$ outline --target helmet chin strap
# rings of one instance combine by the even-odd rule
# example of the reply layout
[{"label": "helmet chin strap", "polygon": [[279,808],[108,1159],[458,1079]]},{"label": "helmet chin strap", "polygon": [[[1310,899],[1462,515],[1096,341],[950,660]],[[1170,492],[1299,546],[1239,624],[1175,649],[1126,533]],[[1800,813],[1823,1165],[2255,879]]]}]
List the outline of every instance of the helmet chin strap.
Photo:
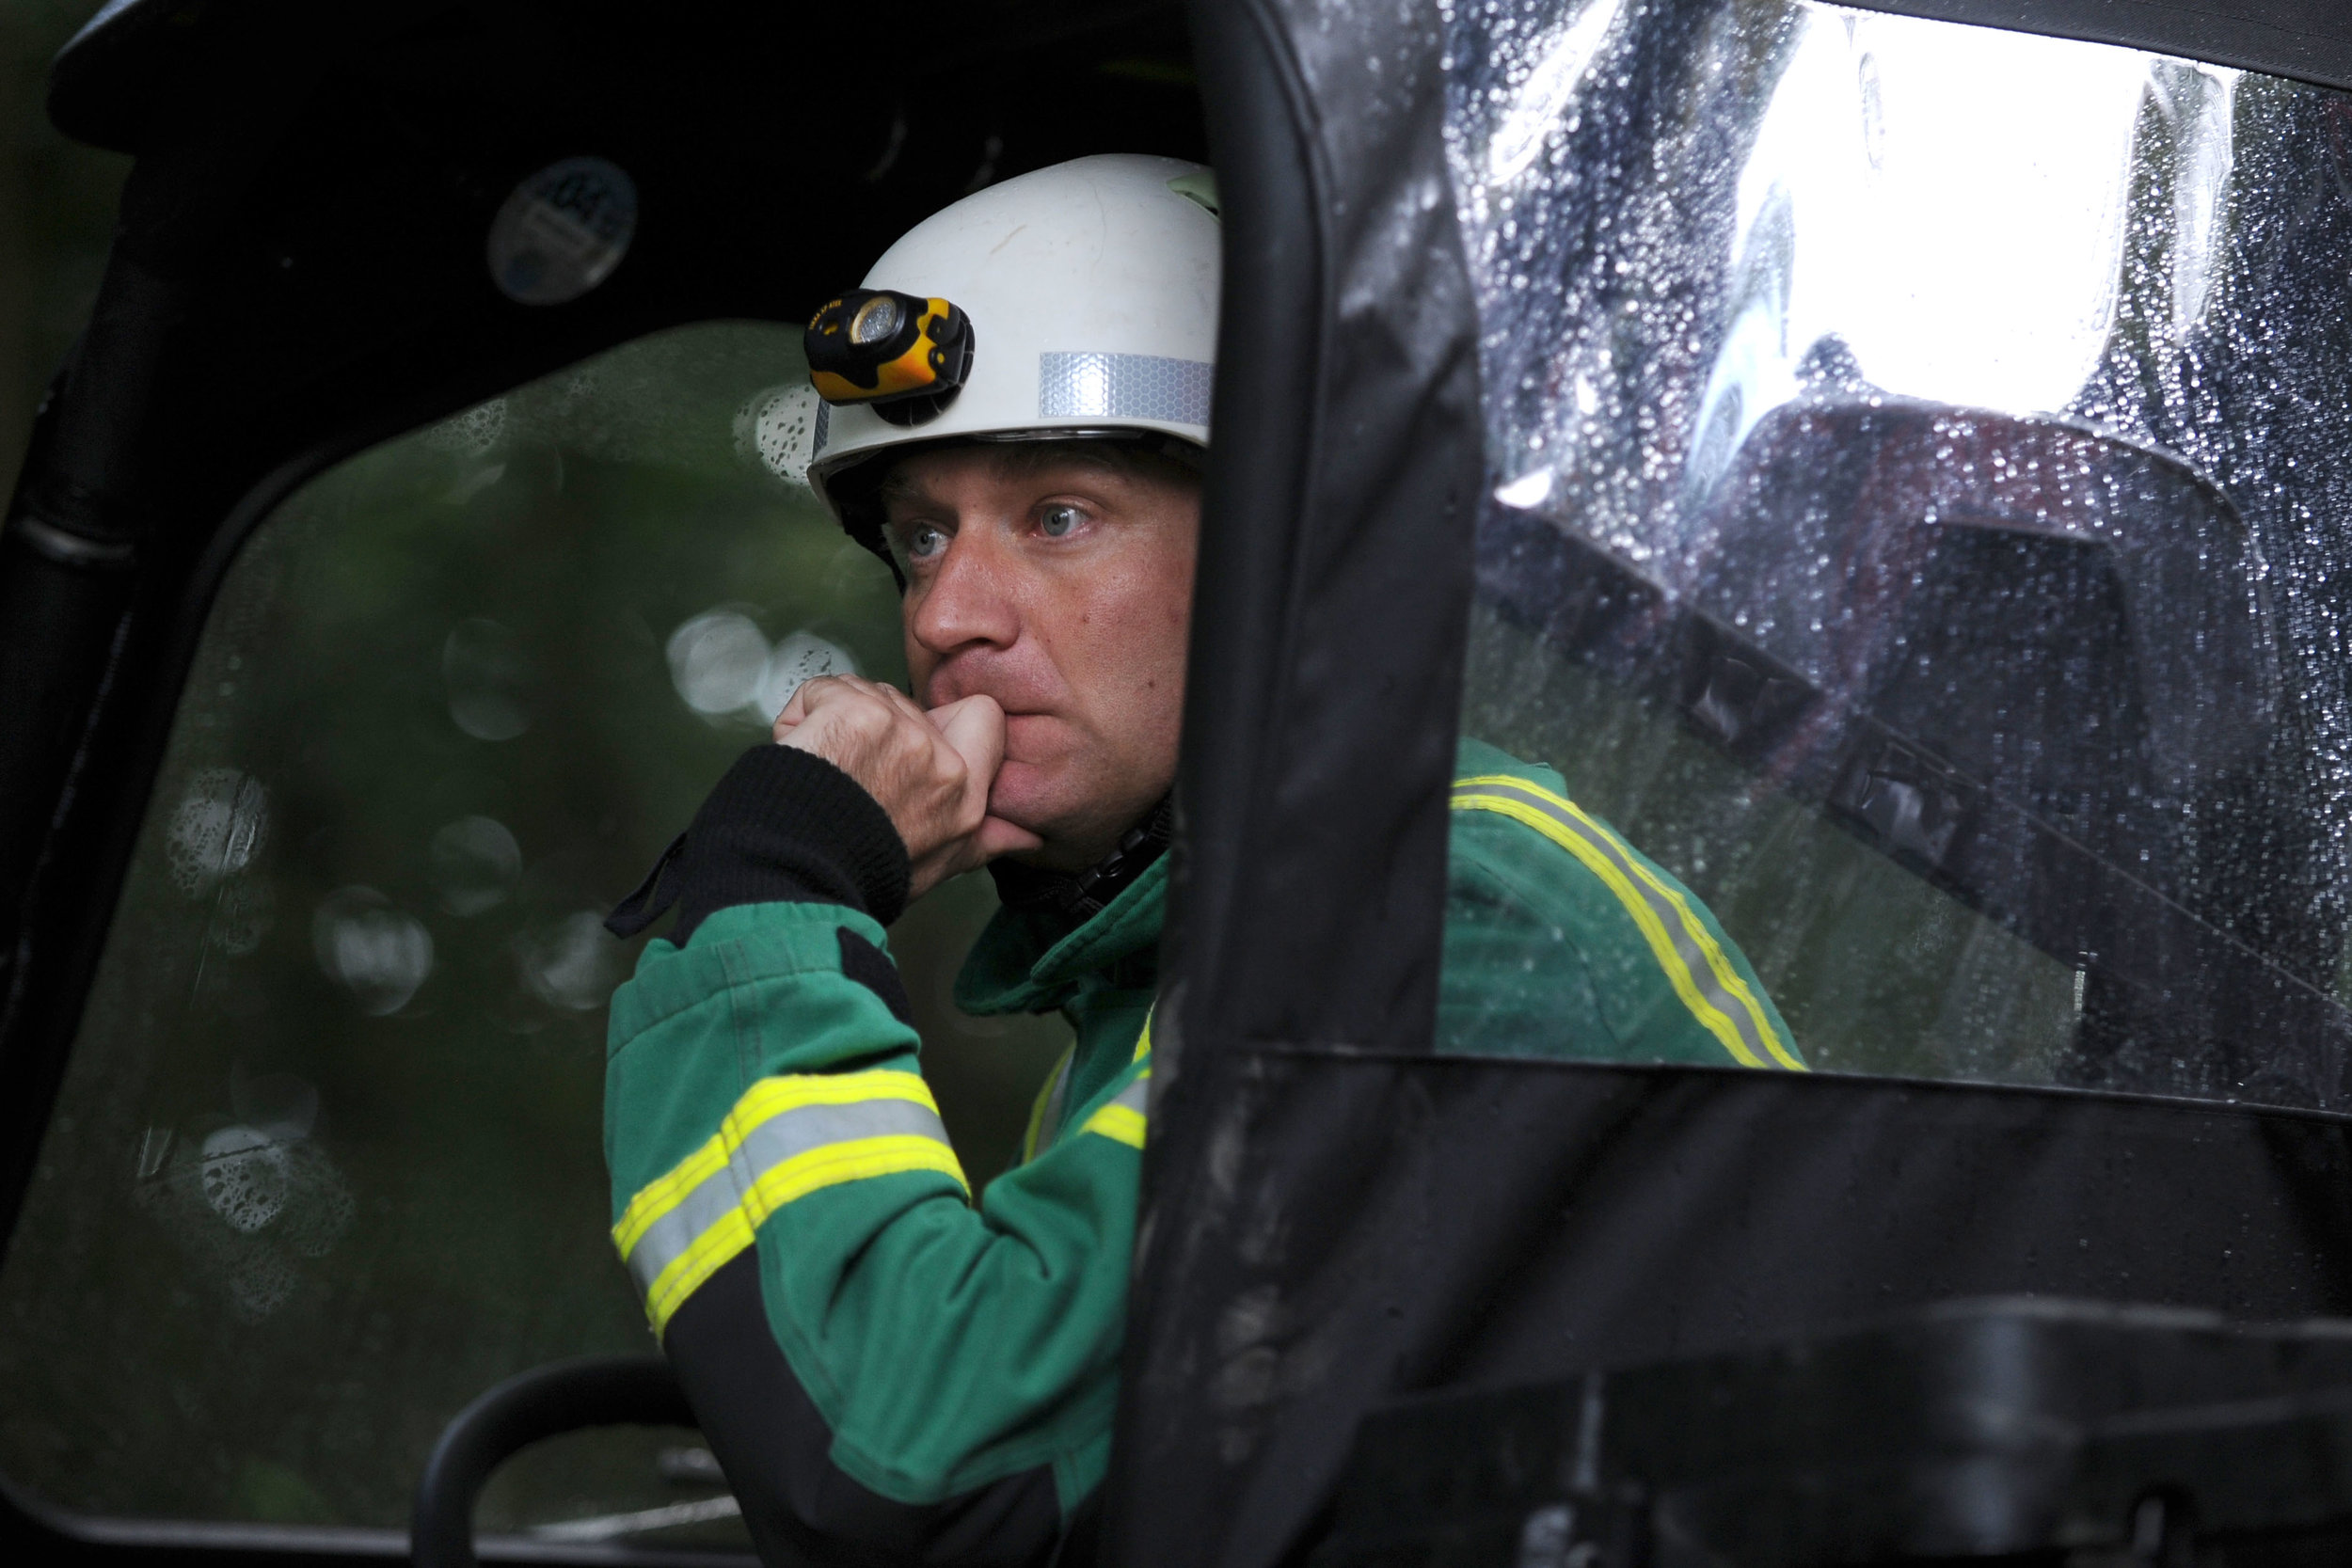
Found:
[{"label": "helmet chin strap", "polygon": [[1053,872],[999,858],[988,865],[1002,902],[1009,908],[1050,908],[1082,922],[1100,912],[1162,855],[1173,838],[1172,795],[1163,797],[1136,826],[1127,831],[1109,852],[1090,867],[1076,873]]}]

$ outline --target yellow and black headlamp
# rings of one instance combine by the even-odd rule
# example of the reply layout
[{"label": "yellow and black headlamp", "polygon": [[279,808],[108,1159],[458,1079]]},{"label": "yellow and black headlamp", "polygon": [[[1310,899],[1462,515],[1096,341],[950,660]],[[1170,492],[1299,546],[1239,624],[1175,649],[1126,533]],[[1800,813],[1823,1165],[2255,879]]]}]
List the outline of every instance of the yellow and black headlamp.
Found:
[{"label": "yellow and black headlamp", "polygon": [[812,385],[826,402],[835,404],[866,404],[893,422],[915,422],[914,419],[893,419],[893,408],[916,417],[942,407],[968,376],[974,354],[974,335],[968,315],[945,299],[919,297],[895,291],[852,290],[820,307],[806,329],[804,342]]}]

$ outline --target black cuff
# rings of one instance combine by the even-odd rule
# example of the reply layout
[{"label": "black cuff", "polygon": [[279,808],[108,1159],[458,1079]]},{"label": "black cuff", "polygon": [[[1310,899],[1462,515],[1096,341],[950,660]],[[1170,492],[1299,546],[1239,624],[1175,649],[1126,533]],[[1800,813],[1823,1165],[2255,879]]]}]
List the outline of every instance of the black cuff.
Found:
[{"label": "black cuff", "polygon": [[669,939],[682,946],[701,921],[721,909],[757,902],[817,902],[848,905],[887,927],[904,911],[911,886],[911,867],[903,843],[882,807],[847,773],[810,752],[765,743],[746,752],[713,788],[686,833],[609,925],[640,928],[674,900],[679,914]]}]

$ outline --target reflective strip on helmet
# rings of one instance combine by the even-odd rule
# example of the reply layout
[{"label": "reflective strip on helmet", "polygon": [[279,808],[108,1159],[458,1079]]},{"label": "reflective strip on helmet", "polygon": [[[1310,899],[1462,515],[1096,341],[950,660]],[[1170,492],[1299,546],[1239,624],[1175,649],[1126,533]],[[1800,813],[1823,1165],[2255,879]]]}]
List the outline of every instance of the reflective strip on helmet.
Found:
[{"label": "reflective strip on helmet", "polygon": [[1147,1068],[1120,1093],[1093,1112],[1080,1129],[1081,1132],[1094,1133],[1138,1149],[1144,1146],[1147,1128],[1150,1071]]},{"label": "reflective strip on helmet", "polygon": [[1522,822],[1565,848],[1607,885],[1634,921],[1677,994],[1697,1021],[1744,1067],[1808,1070],[1773,1026],[1762,1005],[1686,898],[1650,871],[1622,840],[1566,799],[1522,779],[1497,774],[1456,780],[1450,801],[1453,809],[1490,811]]},{"label": "reflective strip on helmet", "polygon": [[676,1308],[714,1272],[751,1244],[759,1225],[784,1206],[822,1188],[854,1180],[915,1171],[943,1173],[969,1191],[927,1085],[912,1072],[878,1071],[765,1078],[746,1091],[712,1138],[672,1171],[638,1194],[612,1232],[616,1246],[645,1298],[648,1320],[659,1336]]},{"label": "reflective strip on helmet", "polygon": [[1048,352],[1040,355],[1039,415],[1041,419],[1080,417],[1150,420],[1206,427],[1209,422],[1214,365],[1207,362],[1134,354],[1089,352]]}]

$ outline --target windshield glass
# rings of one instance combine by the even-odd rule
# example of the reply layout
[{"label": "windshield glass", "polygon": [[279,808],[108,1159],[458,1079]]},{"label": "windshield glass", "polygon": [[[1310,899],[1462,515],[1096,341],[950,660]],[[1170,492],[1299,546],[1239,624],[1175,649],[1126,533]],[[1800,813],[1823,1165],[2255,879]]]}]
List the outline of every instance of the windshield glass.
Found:
[{"label": "windshield glass", "polygon": [[1737,941],[1813,1069],[2028,1083],[2342,1108],[2351,725],[2343,656],[2352,476],[2352,99],[2310,86],[2120,48],[1782,0],[1460,0],[1446,7],[1449,166],[1479,307],[1489,498],[1482,517],[1465,731],[1518,758],[1556,768],[1570,797],[1689,885]]},{"label": "windshield glass", "polygon": [[[611,1242],[601,1118],[608,999],[649,938],[616,942],[601,923],[805,677],[834,670],[904,679],[898,597],[884,564],[844,536],[798,478],[809,405],[799,328],[742,322],[691,325],[613,349],[340,463],[282,501],[244,542],[212,605],[25,1206],[0,1273],[0,1481],[56,1508],[127,1520],[393,1529],[404,1526],[429,1446],[462,1407],[501,1379],[574,1354],[650,1352],[643,1305]],[[710,1454],[680,1433],[609,1427],[536,1448],[499,1472],[476,1515],[485,1532],[527,1534],[541,1549],[747,1544]],[[1058,1020],[971,1018],[952,1003],[953,975],[996,900],[984,875],[947,883],[890,932],[940,1106],[965,1169],[993,1175],[1012,1159],[1037,1087],[1071,1037]]]}]

